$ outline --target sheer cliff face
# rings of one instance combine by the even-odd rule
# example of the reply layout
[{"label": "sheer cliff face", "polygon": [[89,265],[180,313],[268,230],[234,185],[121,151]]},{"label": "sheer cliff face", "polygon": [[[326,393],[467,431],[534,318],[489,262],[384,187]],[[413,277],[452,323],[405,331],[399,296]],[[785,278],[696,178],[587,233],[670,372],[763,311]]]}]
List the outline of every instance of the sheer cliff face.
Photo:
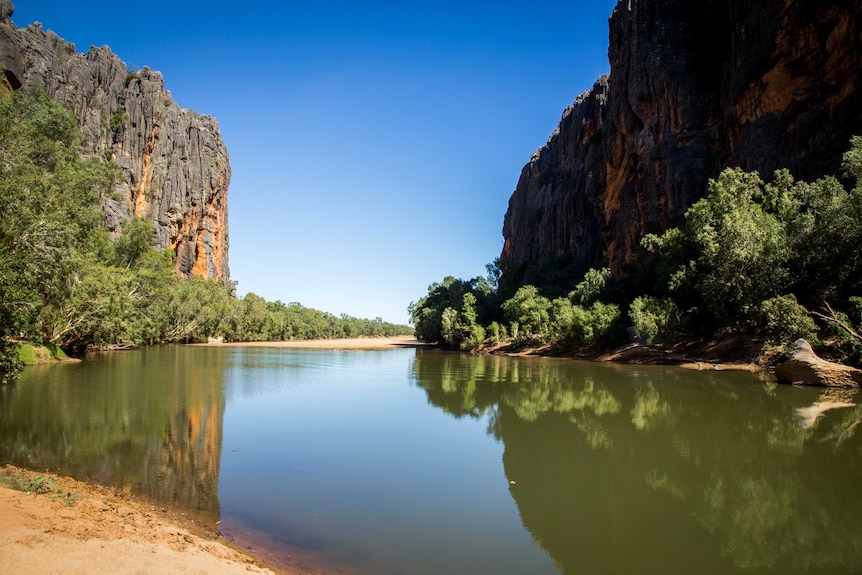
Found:
[{"label": "sheer cliff face", "polygon": [[23,29],[16,28],[10,19],[12,8],[8,0],[0,0],[0,63],[8,85],[29,93],[41,89],[75,113],[84,136],[82,152],[87,155],[113,158],[126,175],[113,197],[103,199],[107,227],[117,232],[131,216],[142,216],[154,222],[160,249],[174,249],[177,255],[176,272],[185,277],[196,276],[229,281],[228,255],[227,194],[230,177],[229,158],[215,119],[180,107],[172,99],[160,74],[146,69],[131,74],[123,62],[106,47],[92,48],[85,54],[77,54],[74,46],[36,24]]},{"label": "sheer cliff face", "polygon": [[836,172],[852,135],[862,133],[862,5],[856,0],[620,0],[609,20],[609,58],[612,71],[566,110],[559,128],[525,166],[505,216],[503,257],[518,263],[537,263],[552,255],[581,268],[607,264],[617,271],[633,258],[643,235],[681,224],[685,210],[705,193],[708,180],[730,165],[758,171],[768,180],[777,168],[788,167],[797,178],[810,179]]}]

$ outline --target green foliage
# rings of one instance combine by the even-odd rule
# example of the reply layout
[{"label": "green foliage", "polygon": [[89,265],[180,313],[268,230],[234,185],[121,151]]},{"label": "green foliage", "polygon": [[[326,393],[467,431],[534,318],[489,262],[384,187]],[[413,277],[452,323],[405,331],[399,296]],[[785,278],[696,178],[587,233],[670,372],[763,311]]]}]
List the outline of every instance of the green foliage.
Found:
[{"label": "green foliage", "polygon": [[19,356],[17,346],[15,342],[4,339],[0,339],[0,384],[4,384],[13,379],[19,374],[24,365]]},{"label": "green foliage", "polygon": [[788,345],[799,338],[804,338],[814,344],[817,340],[817,327],[813,319],[805,308],[799,305],[794,294],[788,294],[766,300],[761,303],[760,310],[759,332],[766,337],[769,343]]},{"label": "green foliage", "polygon": [[493,345],[497,344],[507,337],[506,328],[495,321],[492,321],[489,325],[486,331],[486,335],[489,342]]},{"label": "green foliage", "polygon": [[569,298],[573,301],[582,305],[588,305],[600,299],[602,294],[606,289],[611,278],[611,272],[609,268],[603,268],[601,269],[591,269],[585,274],[583,279],[576,285],[574,290],[569,294]]},{"label": "green foliage", "polygon": [[681,228],[671,228],[660,236],[653,234],[647,234],[641,241],[641,247],[645,250],[646,254],[640,263],[640,273],[646,277],[640,279],[641,286],[644,291],[661,295],[666,295],[672,292],[678,294],[683,291],[686,277],[696,273],[694,260],[694,247],[689,245],[689,239]]},{"label": "green foliage", "polygon": [[457,311],[452,308],[445,308],[441,318],[441,325],[443,337],[446,344],[453,348],[464,349],[475,348],[485,340],[485,329],[478,322],[478,316],[476,310],[476,297],[472,292],[468,292],[463,295],[461,309]]},{"label": "green foliage", "polygon": [[25,342],[17,344],[18,350],[18,356],[21,362],[25,365],[34,365],[42,363],[47,363],[61,359],[67,359],[68,357],[60,348],[50,345],[39,345]]},{"label": "green foliage", "polygon": [[126,222],[121,233],[111,244],[113,253],[109,256],[112,264],[116,266],[130,268],[146,253],[154,247],[156,238],[152,223],[144,217],[134,217]]},{"label": "green foliage", "polygon": [[[862,256],[858,247],[862,241],[862,190],[857,183],[856,188],[848,193],[837,179],[828,176],[811,184],[795,184],[795,190],[800,203],[800,216],[793,221],[793,244],[795,256],[789,265],[795,281],[794,291],[805,304],[812,307],[817,306],[824,300],[839,301],[862,291]],[[847,169],[852,171],[851,165],[845,162]]]},{"label": "green foliage", "polygon": [[658,298],[647,296],[642,296],[635,298],[630,307],[629,316],[635,338],[642,340],[649,346],[656,340],[668,342],[675,340],[673,331],[678,326],[680,313],[676,303],[670,298]]},{"label": "green foliage", "polygon": [[538,288],[532,285],[527,285],[520,288],[513,297],[503,303],[503,311],[507,320],[518,324],[520,337],[527,340],[543,341],[549,332],[551,301],[547,298],[539,294]]},{"label": "green foliage", "polygon": [[600,302],[594,302],[588,309],[578,306],[574,307],[575,320],[573,324],[572,340],[575,345],[581,347],[607,348],[621,343],[624,330],[623,317],[619,307],[615,304],[607,304]]},{"label": "green foliage", "polygon": [[568,298],[558,298],[551,300],[539,294],[536,286],[523,286],[514,296],[503,304],[504,311],[513,328],[513,337],[527,342],[550,343],[558,348],[577,347],[590,347],[595,348],[611,346],[621,341],[624,327],[618,305],[595,301],[589,306],[576,305]]},{"label": "green foliage", "polygon": [[856,182],[856,191],[862,186],[862,136],[854,136],[851,140],[850,149],[843,156],[842,170],[848,177],[853,178]]},{"label": "green foliage", "polygon": [[[645,269],[652,270],[653,286],[646,289],[660,296],[671,295],[686,308],[704,308],[708,313],[706,324],[721,328],[727,327],[779,337],[782,330],[775,322],[790,321],[786,314],[792,311],[784,296],[794,296],[793,301],[810,308],[820,307],[824,301],[846,301],[850,295],[862,292],[862,256],[858,247],[862,242],[862,192],[858,185],[849,194],[835,177],[825,177],[811,184],[795,181],[786,169],[777,171],[771,183],[765,185],[756,174],[729,168],[710,184],[708,196],[695,204],[686,212],[686,228],[669,230],[661,236],[646,236],[642,243],[647,252]],[[862,173],[862,139],[855,138],[853,148],[845,156],[844,171],[851,175]],[[651,281],[641,281],[641,286],[649,286]],[[771,314],[771,319],[765,319],[764,313]]]},{"label": "green foliage", "polygon": [[477,278],[467,281],[448,276],[440,283],[434,283],[429,286],[427,295],[416,302],[410,304],[408,310],[415,328],[415,335],[419,340],[431,343],[438,343],[457,348],[478,345],[485,336],[480,331],[481,324],[487,321],[482,313],[490,308],[489,304],[495,296],[495,291],[486,278]]},{"label": "green foliage", "polygon": [[[21,337],[40,339],[43,335],[38,319],[45,309],[57,305],[68,297],[91,237],[101,224],[103,216],[98,206],[99,195],[111,189],[117,170],[115,166],[96,159],[82,160],[78,151],[78,132],[75,118],[59,104],[40,93],[33,97],[13,93],[0,99],[0,338]],[[3,346],[2,371],[15,370],[15,360],[8,357],[11,347]]]},{"label": "green foliage", "polygon": [[129,117],[125,110],[119,110],[111,116],[109,122],[109,126],[112,132],[117,133],[123,130],[128,122],[129,121]]},{"label": "green foliage", "polygon": [[694,266],[696,276],[685,278],[693,283],[708,308],[720,325],[737,325],[753,314],[764,300],[777,295],[788,280],[785,264],[790,255],[788,240],[782,223],[776,215],[765,210],[763,183],[757,175],[737,169],[727,169],[715,180],[710,182],[708,196],[694,204],[686,214],[686,234],[697,247],[699,254]]}]

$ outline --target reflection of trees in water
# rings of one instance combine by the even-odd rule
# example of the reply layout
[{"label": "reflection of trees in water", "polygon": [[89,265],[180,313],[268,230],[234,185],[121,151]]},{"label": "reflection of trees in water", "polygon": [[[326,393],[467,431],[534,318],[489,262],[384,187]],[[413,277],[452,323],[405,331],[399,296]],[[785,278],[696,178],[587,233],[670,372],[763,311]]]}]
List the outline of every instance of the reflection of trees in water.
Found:
[{"label": "reflection of trees in water", "polygon": [[668,403],[662,399],[661,395],[650,382],[646,389],[635,389],[634,404],[630,412],[632,423],[638,430],[647,431],[663,426],[673,427],[673,413]]},{"label": "reflection of trees in water", "polygon": [[47,469],[109,485],[128,488],[169,505],[196,512],[201,519],[217,521],[219,512],[217,488],[222,440],[222,425],[225,403],[222,387],[220,354],[204,349],[155,348],[138,352],[116,352],[95,361],[28,371],[0,397],[0,459],[37,469]]},{"label": "reflection of trees in water", "polygon": [[[858,520],[862,508],[855,493],[862,474],[859,458],[860,442],[845,443],[853,437],[852,426],[862,408],[844,403],[832,417],[820,417],[812,421],[799,415],[835,403],[836,390],[822,390],[812,397],[812,390],[807,390],[808,402],[798,407],[788,406],[757,421],[756,410],[743,410],[750,413],[744,437],[752,439],[742,442],[742,449],[712,463],[709,476],[694,503],[696,518],[708,531],[720,535],[720,553],[732,558],[737,566],[745,568],[774,568],[788,565],[795,569],[806,570],[831,566],[857,572],[862,565],[862,523]],[[784,389],[784,397],[792,396],[802,390]],[[762,437],[762,446],[754,443]]]},{"label": "reflection of trees in water", "polygon": [[[625,367],[530,359],[418,353],[414,366],[415,381],[427,392],[429,402],[456,416],[488,417],[490,432],[505,444],[504,468],[525,526],[565,572],[628,572],[636,565],[639,572],[779,572],[786,569],[856,571],[862,568],[862,505],[855,491],[862,476],[861,441],[855,435],[862,413],[855,396],[832,397],[833,392],[760,385],[753,374],[694,372],[678,369]],[[817,415],[804,426],[801,414],[814,405]]]}]

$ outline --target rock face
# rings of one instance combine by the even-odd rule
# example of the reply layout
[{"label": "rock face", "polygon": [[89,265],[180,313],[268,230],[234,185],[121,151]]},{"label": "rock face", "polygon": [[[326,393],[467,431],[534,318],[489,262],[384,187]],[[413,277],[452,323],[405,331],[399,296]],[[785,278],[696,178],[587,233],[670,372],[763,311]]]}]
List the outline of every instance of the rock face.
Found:
[{"label": "rock face", "polygon": [[808,342],[803,339],[798,339],[787,361],[776,366],[775,372],[779,383],[785,383],[803,385],[812,385],[832,387],[852,387],[859,388],[862,384],[862,371],[851,367],[824,360],[816,355]]},{"label": "rock face", "polygon": [[812,180],[837,171],[852,135],[862,134],[862,4],[855,0],[620,0],[609,20],[610,76],[601,78],[565,111],[558,129],[524,167],[504,220],[502,258],[518,264],[536,264],[551,256],[581,269],[604,264],[621,271],[636,253],[642,236],[682,224],[687,208],[705,194],[708,181],[730,165],[758,171],[767,181],[778,168],[788,168],[797,178]]},{"label": "rock face", "polygon": [[77,54],[75,46],[64,41],[51,31],[45,32],[39,23],[18,29],[11,21],[12,5],[8,0],[0,0],[0,67],[9,86],[27,93],[43,90],[52,98],[61,102],[77,116],[83,134],[82,151],[83,155],[113,158],[127,176],[111,197],[102,198],[107,227],[116,233],[131,216],[146,217],[156,225],[158,247],[176,251],[176,273],[185,277],[194,275],[229,282],[228,249],[227,196],[230,174],[228,155],[216,119],[179,107],[165,89],[162,75],[147,68],[131,73],[124,63],[106,47],[91,47],[86,54]]}]

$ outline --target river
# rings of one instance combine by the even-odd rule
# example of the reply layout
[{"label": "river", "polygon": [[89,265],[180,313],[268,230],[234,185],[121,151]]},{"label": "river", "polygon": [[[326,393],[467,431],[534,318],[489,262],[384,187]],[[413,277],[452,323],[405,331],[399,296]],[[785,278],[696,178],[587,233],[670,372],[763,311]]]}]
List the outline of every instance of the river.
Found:
[{"label": "river", "polygon": [[302,553],[323,558],[333,570],[379,575],[400,574],[791,573],[862,573],[862,440],[857,429],[862,418],[862,396],[851,392],[778,386],[765,374],[687,370],[671,367],[614,365],[554,359],[467,355],[424,349],[362,351],[166,346],[92,356],[81,363],[28,368],[14,385],[0,386],[0,462],[55,472],[125,489],[187,513],[276,557]]}]

